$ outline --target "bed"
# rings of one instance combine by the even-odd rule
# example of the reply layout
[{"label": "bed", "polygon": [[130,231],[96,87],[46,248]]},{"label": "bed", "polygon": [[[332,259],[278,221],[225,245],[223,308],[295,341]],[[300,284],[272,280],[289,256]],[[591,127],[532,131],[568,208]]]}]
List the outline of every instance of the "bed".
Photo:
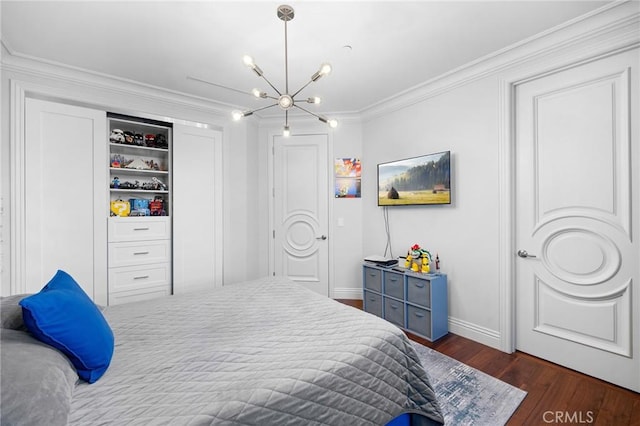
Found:
[{"label": "bed", "polygon": [[410,342],[401,330],[383,320],[310,291],[283,278],[268,278],[221,287],[211,291],[172,296],[138,303],[101,308],[102,313],[114,336],[114,351],[107,369],[100,378],[91,384],[79,379],[73,365],[64,354],[32,337],[20,318],[22,296],[2,297],[2,381],[2,424],[152,425],[378,425],[408,423],[419,425],[443,424],[443,418],[428,378]]}]

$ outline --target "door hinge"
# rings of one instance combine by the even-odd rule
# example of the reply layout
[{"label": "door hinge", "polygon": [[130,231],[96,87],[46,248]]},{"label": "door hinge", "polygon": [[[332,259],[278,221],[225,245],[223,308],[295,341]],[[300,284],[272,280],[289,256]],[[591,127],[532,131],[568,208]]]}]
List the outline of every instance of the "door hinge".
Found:
[{"label": "door hinge", "polygon": [[274,231],[273,229],[272,234],[273,239],[275,239],[275,229]]}]

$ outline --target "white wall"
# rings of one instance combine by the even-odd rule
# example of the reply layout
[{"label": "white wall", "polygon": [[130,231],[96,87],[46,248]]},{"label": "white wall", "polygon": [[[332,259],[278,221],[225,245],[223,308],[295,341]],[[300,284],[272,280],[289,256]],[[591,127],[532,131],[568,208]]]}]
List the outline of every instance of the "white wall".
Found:
[{"label": "white wall", "polygon": [[[362,279],[361,264],[365,250],[363,246],[363,210],[363,198],[347,198],[341,199],[333,197],[330,203],[330,234],[331,260],[333,265],[330,285],[332,298],[358,299],[362,297]],[[360,158],[363,164],[369,160],[363,154],[363,143],[362,126],[360,121],[346,119],[340,121],[339,127],[332,131],[333,139],[333,152],[332,161],[339,158]],[[334,181],[330,178],[332,186],[330,194],[335,194]],[[362,182],[371,176],[363,175]],[[334,174],[333,168],[330,173],[331,178]]]},{"label": "white wall", "polygon": [[381,254],[386,242],[382,208],[377,206],[376,163],[450,150],[452,159],[452,204],[440,206],[405,206],[388,208],[393,255],[404,255],[412,244],[419,244],[441,259],[441,272],[448,274],[450,316],[493,330],[498,330],[498,268],[497,255],[499,243],[498,196],[498,85],[496,77],[489,77],[443,93],[428,100],[365,123],[363,156],[366,160],[363,172],[367,177],[363,182],[363,227],[364,247],[371,248],[372,253]]}]

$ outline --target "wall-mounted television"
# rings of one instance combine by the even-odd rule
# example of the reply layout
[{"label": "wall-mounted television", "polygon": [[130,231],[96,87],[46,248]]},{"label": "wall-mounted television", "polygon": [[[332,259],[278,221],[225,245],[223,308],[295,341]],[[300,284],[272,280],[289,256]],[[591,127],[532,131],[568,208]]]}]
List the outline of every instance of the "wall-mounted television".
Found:
[{"label": "wall-mounted television", "polygon": [[445,151],[410,158],[392,161],[378,164],[378,206],[417,205],[438,205],[451,203],[451,187],[450,180],[451,170],[450,151]]}]

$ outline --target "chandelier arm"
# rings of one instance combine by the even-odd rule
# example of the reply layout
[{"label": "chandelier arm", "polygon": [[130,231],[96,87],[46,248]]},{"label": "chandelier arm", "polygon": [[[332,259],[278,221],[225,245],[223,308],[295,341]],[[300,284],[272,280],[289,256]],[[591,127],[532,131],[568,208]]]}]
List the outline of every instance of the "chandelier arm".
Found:
[{"label": "chandelier arm", "polygon": [[288,70],[288,47],[287,26],[287,20],[284,20],[284,38],[285,46],[284,44],[285,50],[285,83],[285,93],[287,94],[289,93]]},{"label": "chandelier arm", "polygon": [[274,104],[263,107],[248,111],[247,113],[253,114],[253,113],[267,109],[275,106],[279,104],[276,104],[278,103]]},{"label": "chandelier arm", "polygon": [[324,118],[319,115],[308,110],[294,103],[294,105],[293,106],[300,109],[305,112],[311,115],[316,117],[316,118],[320,119]]},{"label": "chandelier arm", "polygon": [[297,95],[314,81],[312,80],[310,80],[298,90],[292,95],[290,96],[295,97]]},{"label": "chandelier arm", "polygon": [[263,73],[261,76],[269,85],[280,97],[283,94],[266,78]]}]

